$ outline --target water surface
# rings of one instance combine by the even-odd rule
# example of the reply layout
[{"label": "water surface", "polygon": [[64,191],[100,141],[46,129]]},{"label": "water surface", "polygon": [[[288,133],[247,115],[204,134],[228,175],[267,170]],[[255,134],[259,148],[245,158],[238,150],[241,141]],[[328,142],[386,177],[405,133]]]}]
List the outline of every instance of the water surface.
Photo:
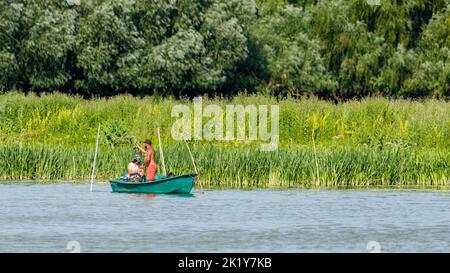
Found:
[{"label": "water surface", "polygon": [[202,194],[195,190],[191,196],[153,195],[136,195],[111,193],[109,185],[94,185],[94,192],[89,193],[89,185],[69,184],[0,184],[0,252],[71,252],[66,247],[79,244],[81,252],[369,252],[373,250],[384,252],[450,252],[450,193],[441,191],[343,190],[212,190]]}]

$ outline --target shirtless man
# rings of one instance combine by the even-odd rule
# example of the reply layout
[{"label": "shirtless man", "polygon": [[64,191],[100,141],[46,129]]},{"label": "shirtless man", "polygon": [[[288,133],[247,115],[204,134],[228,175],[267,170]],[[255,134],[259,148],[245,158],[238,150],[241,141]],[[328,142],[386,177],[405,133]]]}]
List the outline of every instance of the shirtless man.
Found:
[{"label": "shirtless man", "polygon": [[140,150],[144,155],[144,165],[146,168],[146,172],[147,180],[152,182],[155,178],[155,176],[157,168],[156,164],[155,153],[152,147],[152,143],[149,139],[144,142],[145,145],[145,149],[136,144],[136,148]]}]

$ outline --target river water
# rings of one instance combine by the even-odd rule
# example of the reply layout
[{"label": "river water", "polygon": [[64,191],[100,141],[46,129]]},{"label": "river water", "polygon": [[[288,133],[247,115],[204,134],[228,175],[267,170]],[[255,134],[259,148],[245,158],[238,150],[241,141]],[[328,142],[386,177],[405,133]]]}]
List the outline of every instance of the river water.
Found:
[{"label": "river water", "polygon": [[91,194],[87,184],[9,184],[0,184],[0,252],[238,252],[450,252],[450,193],[441,191],[355,190],[212,190],[202,194],[195,189],[192,195],[134,195],[111,192],[108,184],[95,185]]}]

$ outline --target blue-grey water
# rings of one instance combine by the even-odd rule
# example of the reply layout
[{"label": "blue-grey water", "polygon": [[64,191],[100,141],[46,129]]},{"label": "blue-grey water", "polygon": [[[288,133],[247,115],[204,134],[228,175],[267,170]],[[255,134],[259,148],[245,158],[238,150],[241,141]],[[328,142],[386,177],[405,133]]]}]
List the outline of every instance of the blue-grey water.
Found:
[{"label": "blue-grey water", "polygon": [[450,193],[437,191],[339,190],[210,190],[203,194],[194,189],[192,196],[153,195],[136,195],[111,193],[109,185],[95,185],[93,193],[89,193],[89,185],[69,184],[0,184],[0,252],[69,252],[73,251],[90,252],[369,252],[373,251],[390,252],[450,252]]}]

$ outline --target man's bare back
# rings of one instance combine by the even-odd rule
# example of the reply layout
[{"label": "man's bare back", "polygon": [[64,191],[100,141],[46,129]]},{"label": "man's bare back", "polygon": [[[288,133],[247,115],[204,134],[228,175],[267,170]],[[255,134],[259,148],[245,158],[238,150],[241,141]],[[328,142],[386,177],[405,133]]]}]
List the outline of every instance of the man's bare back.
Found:
[{"label": "man's bare back", "polygon": [[155,152],[154,152],[153,148],[150,147],[146,147],[144,162],[145,165],[147,166],[151,164],[156,164],[155,156]]}]

